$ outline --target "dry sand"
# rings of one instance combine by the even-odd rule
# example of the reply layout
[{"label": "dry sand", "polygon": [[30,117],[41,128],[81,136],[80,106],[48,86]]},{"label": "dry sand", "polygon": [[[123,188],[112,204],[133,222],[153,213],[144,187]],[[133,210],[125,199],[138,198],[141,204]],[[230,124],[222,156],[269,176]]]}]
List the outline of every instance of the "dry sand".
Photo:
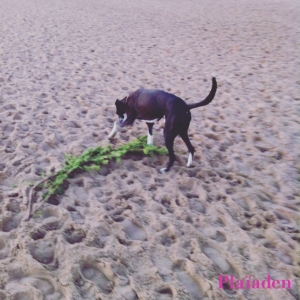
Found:
[{"label": "dry sand", "polygon": [[[299,171],[300,128],[299,107],[299,24],[300,2],[291,0],[199,1],[113,0],[109,1],[93,0],[0,0],[1,40],[0,68],[0,299],[22,300],[45,299],[111,299],[115,300],[152,299],[296,299],[299,294],[299,206],[300,202]],[[196,151],[194,166],[186,169],[188,151],[179,137],[175,142],[177,160],[173,169],[167,174],[160,174],[159,169],[166,164],[167,157],[146,158],[131,156],[118,163],[113,163],[97,172],[82,173],[69,180],[70,185],[65,194],[52,203],[43,206],[43,214],[25,222],[27,202],[23,192],[30,183],[42,179],[42,174],[61,169],[65,153],[80,154],[84,149],[110,143],[107,138],[115,119],[114,99],[124,97],[139,87],[164,89],[176,94],[190,103],[201,101],[210,91],[212,73],[216,73],[219,86],[216,97],[209,106],[193,110],[189,134]],[[262,281],[269,273],[272,279],[294,279],[293,289],[223,290],[218,288],[218,275],[224,273],[242,279],[248,274]],[[146,133],[146,123],[136,122],[133,127],[118,134],[117,146]],[[155,126],[154,144],[163,145],[162,123]]]}]

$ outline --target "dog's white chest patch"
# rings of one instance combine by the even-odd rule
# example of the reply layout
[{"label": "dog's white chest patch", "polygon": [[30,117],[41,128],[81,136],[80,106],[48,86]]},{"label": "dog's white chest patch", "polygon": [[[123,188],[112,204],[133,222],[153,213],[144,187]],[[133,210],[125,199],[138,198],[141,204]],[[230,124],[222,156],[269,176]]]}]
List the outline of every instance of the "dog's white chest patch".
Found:
[{"label": "dog's white chest patch", "polygon": [[149,123],[154,123],[158,121],[159,120],[157,117],[156,119],[150,120],[139,120],[142,121]]}]

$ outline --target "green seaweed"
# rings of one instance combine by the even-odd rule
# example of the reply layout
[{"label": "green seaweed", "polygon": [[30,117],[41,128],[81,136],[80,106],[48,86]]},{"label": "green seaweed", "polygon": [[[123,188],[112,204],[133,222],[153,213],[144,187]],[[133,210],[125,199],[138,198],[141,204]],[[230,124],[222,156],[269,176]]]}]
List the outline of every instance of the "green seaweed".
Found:
[{"label": "green seaweed", "polygon": [[145,155],[152,156],[156,154],[162,155],[167,154],[167,149],[146,144],[147,138],[148,137],[144,136],[114,149],[112,146],[104,147],[98,146],[98,147],[89,149],[83,152],[80,156],[74,155],[65,155],[65,161],[61,170],[59,171],[43,184],[44,189],[48,190],[43,195],[44,201],[48,201],[49,197],[55,194],[62,194],[64,191],[63,185],[73,172],[78,170],[89,171],[98,171],[103,165],[107,165],[112,160],[119,162],[124,155],[130,153],[141,153]]}]

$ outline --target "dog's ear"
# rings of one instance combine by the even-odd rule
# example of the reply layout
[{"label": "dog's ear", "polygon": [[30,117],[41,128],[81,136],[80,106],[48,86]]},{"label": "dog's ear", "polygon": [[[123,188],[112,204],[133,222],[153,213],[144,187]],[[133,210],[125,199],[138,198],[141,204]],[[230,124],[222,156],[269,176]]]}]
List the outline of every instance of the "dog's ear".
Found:
[{"label": "dog's ear", "polygon": [[124,102],[122,102],[122,100],[117,99],[115,103],[116,107],[120,109],[124,109]]}]

